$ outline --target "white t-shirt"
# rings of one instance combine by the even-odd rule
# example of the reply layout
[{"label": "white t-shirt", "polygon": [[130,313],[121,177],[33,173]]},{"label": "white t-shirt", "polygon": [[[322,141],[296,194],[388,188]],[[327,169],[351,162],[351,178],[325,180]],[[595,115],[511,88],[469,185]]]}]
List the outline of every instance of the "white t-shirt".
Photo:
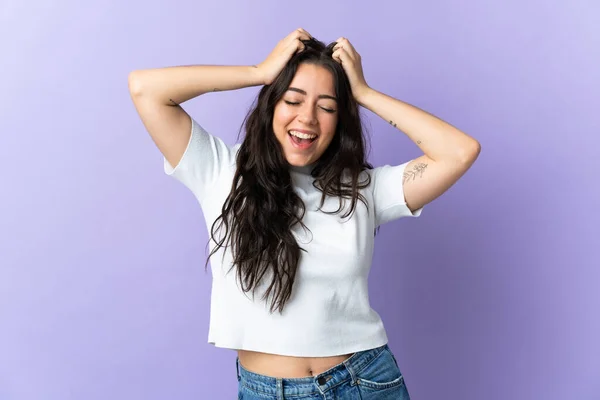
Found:
[{"label": "white t-shirt", "polygon": [[[280,315],[278,309],[269,314],[270,300],[261,299],[273,276],[267,273],[258,287],[253,300],[252,291],[245,293],[239,288],[235,270],[228,271],[233,263],[230,251],[222,248],[211,257],[212,285],[208,343],[224,348],[249,350],[289,356],[318,357],[341,355],[374,348],[387,343],[388,339],[380,315],[370,307],[368,292],[368,277],[372,260],[375,228],[383,223],[406,216],[419,217],[423,208],[411,213],[405,202],[402,183],[403,171],[408,163],[396,166],[388,165],[365,171],[371,174],[371,184],[361,192],[369,204],[368,210],[363,202],[357,201],[354,213],[345,219],[341,218],[345,211],[335,215],[317,211],[322,194],[312,184],[312,178],[306,168],[293,168],[290,172],[295,191],[302,198],[306,209],[303,221],[309,231],[296,224],[292,231],[300,246],[307,251],[301,254],[291,296]],[[228,146],[220,138],[210,135],[192,117],[192,134],[186,150],[178,165],[174,169],[164,158],[164,172],[181,182],[193,192],[201,207],[209,230],[218,216],[230,191],[236,167],[236,154],[241,144]],[[322,210],[335,211],[339,206],[338,197],[327,197]],[[210,239],[210,251],[216,244]]]}]

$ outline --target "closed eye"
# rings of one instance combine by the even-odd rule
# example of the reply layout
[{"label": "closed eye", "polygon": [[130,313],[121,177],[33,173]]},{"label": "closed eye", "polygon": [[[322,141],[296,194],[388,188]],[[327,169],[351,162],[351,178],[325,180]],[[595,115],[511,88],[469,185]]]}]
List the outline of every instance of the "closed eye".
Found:
[{"label": "closed eye", "polygon": [[[329,113],[333,113],[337,110],[333,109],[326,108],[324,107],[320,107],[320,108]],[[298,102],[289,102],[291,101],[284,100],[285,103],[289,105],[296,105],[301,104]]]}]

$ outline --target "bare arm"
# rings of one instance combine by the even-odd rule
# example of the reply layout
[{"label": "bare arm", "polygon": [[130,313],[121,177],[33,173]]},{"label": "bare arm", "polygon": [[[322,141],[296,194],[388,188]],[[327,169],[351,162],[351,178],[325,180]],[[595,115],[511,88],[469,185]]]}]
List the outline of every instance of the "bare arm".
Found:
[{"label": "bare arm", "polygon": [[407,204],[412,211],[422,207],[440,196],[445,192],[465,174],[478,157],[482,147],[475,139],[446,122],[414,106],[374,90],[370,88],[360,100],[361,104],[378,115],[403,132],[417,144],[425,154],[411,161],[406,167],[403,180],[404,194]]},{"label": "bare arm", "polygon": [[209,92],[231,90],[266,84],[271,84],[293,55],[305,47],[301,41],[311,38],[310,34],[300,27],[279,42],[266,59],[257,66],[226,66],[204,65],[171,67],[133,71],[128,75],[129,90],[136,109],[153,140],[171,166],[177,166],[182,157],[189,142],[191,133],[191,118],[179,104],[205,93]]},{"label": "bare arm", "polygon": [[479,156],[481,146],[478,141],[446,122],[421,109],[373,89],[366,83],[362,69],[361,56],[347,39],[342,37],[337,40],[332,57],[340,63],[348,75],[354,97],[359,104],[373,112],[403,132],[423,151],[423,155],[409,162],[405,169],[403,180],[403,190],[407,206],[413,212],[440,196],[454,184],[471,166]]},{"label": "bare arm", "polygon": [[401,130],[421,148],[425,154],[411,161],[407,166],[403,178],[405,199],[408,206],[413,211],[427,204],[444,193],[466,173],[478,157],[481,147],[478,141],[446,122],[421,109],[372,89],[368,89],[358,102],[386,120],[393,126]]},{"label": "bare arm", "polygon": [[129,87],[132,94],[147,96],[166,105],[179,104],[208,92],[231,90],[260,85],[263,81],[256,66],[227,66],[205,65],[196,65],[192,66],[181,66],[132,71],[129,76]]},{"label": "bare arm", "polygon": [[190,138],[191,130],[191,119],[179,104],[205,93],[214,91],[231,90],[263,84],[263,79],[259,70],[256,66],[222,66],[200,65],[198,66],[183,66],[133,71],[129,75],[128,81],[131,98],[144,125],[154,142],[171,166],[176,166],[182,157]]}]

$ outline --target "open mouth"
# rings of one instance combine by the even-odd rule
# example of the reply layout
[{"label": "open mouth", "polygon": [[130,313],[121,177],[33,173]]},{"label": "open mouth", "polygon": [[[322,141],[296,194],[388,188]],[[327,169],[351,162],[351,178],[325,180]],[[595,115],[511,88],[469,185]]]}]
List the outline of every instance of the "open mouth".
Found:
[{"label": "open mouth", "polygon": [[309,148],[316,140],[318,137],[318,135],[312,134],[308,134],[292,130],[287,132],[292,143],[297,147],[303,149]]}]

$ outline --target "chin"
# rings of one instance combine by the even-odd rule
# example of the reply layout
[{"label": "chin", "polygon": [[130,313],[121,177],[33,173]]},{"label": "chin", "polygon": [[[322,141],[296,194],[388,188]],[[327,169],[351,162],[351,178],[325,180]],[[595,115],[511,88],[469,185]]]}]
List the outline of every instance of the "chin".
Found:
[{"label": "chin", "polygon": [[291,166],[295,166],[299,167],[304,166],[308,164],[308,162],[304,161],[306,162],[298,161],[299,160],[290,161],[288,158],[288,162]]},{"label": "chin", "polygon": [[313,164],[316,160],[306,159],[300,159],[296,157],[292,157],[290,160],[290,158],[286,158],[287,162],[292,166],[298,167],[302,167]]}]

